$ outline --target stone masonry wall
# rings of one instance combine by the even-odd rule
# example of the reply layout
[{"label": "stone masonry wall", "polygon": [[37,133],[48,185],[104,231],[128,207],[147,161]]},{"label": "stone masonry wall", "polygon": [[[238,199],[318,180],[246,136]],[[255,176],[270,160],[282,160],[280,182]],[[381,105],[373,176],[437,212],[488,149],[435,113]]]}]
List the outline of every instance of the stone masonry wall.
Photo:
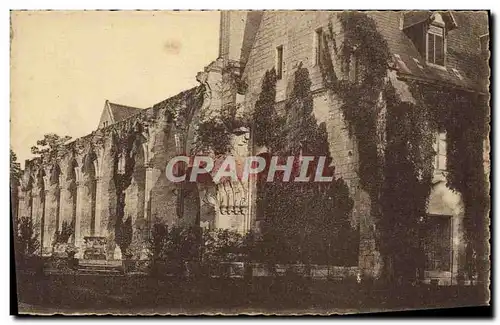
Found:
[{"label": "stone masonry wall", "polygon": [[[357,173],[357,166],[358,156],[355,142],[348,134],[347,127],[340,110],[340,101],[335,95],[327,92],[323,87],[321,71],[315,60],[316,32],[321,27],[325,32],[330,22],[336,34],[338,45],[342,36],[340,24],[334,12],[264,12],[243,76],[248,85],[245,102],[247,111],[252,111],[261,90],[262,79],[266,71],[276,66],[276,50],[277,46],[283,46],[283,78],[277,82],[277,92],[276,101],[279,103],[285,100],[293,82],[293,74],[300,63],[309,70],[312,83],[311,89],[314,95],[314,113],[319,123],[326,122],[330,146],[330,150],[336,170],[336,177],[341,177],[347,182],[354,204],[352,219],[353,226],[359,225],[361,237],[359,267],[369,275],[375,275],[377,266],[373,226],[370,216],[370,201],[367,193],[360,189]],[[255,211],[255,201],[251,209]],[[252,192],[255,198],[255,185]],[[340,70],[336,63],[335,70]]]}]

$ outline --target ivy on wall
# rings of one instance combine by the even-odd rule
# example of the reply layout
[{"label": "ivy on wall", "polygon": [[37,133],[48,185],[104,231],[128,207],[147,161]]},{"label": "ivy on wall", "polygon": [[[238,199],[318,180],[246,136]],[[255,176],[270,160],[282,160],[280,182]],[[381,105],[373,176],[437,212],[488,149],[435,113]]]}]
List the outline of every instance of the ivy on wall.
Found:
[{"label": "ivy on wall", "polygon": [[488,225],[486,216],[488,211],[489,202],[484,163],[484,142],[487,136],[488,104],[488,96],[483,94],[423,85],[411,87],[413,93],[420,98],[420,104],[433,108],[432,112],[440,130],[446,132],[447,148],[447,164],[446,168],[447,176],[447,186],[457,192],[461,194],[464,205],[464,225],[465,237],[469,248],[466,253],[467,263],[474,263],[472,256],[473,251],[485,260],[478,262],[480,279],[485,277],[484,268],[489,262],[485,256],[488,244],[486,233]]},{"label": "ivy on wall", "polygon": [[140,136],[142,132],[142,126],[138,123],[135,128],[128,125],[124,126],[119,134],[114,134],[114,144],[112,148],[113,166],[113,177],[116,196],[115,221],[114,227],[115,241],[119,246],[123,254],[127,254],[128,249],[132,238],[131,223],[130,217],[124,220],[124,214],[126,195],[126,190],[131,184],[136,161],[135,160],[138,146],[140,146]]},{"label": "ivy on wall", "polygon": [[276,125],[277,114],[275,109],[276,91],[276,82],[277,78],[275,69],[273,68],[265,73],[262,83],[262,90],[255,105],[255,109],[253,113],[253,131],[254,143],[258,146],[272,146],[277,136],[275,127]]},{"label": "ivy on wall", "polygon": [[[262,240],[259,247],[269,262],[292,263],[298,262],[343,265],[357,265],[359,238],[358,229],[352,228],[350,223],[353,201],[349,194],[349,189],[343,179],[337,179],[331,182],[321,184],[312,182],[304,183],[293,182],[293,177],[298,175],[292,175],[291,182],[282,182],[279,178],[270,183],[263,180],[257,182],[257,218],[265,221],[262,230]],[[254,117],[256,144],[262,146],[266,146],[272,155],[295,156],[305,155],[315,156],[316,160],[310,166],[308,176],[313,177],[318,157],[326,157],[326,166],[330,165],[331,159],[325,122],[318,125],[313,112],[313,98],[310,90],[311,82],[307,69],[300,64],[293,76],[293,87],[290,95],[285,104],[285,112],[279,115],[275,110],[275,72],[271,70],[264,75],[261,92],[255,108]],[[334,167],[326,167],[323,176],[334,176]]]},{"label": "ivy on wall", "polygon": [[[219,109],[210,108],[210,110],[200,112],[199,119],[194,125],[196,129],[194,143],[194,153],[212,153],[219,157],[232,151],[232,138],[236,129],[249,126],[249,116],[245,114],[241,114],[239,105],[234,103],[236,94],[235,89],[241,85],[239,78],[232,73],[228,67],[223,72],[223,85],[219,95],[222,97],[222,107]],[[201,107],[203,96],[198,104]]]},{"label": "ivy on wall", "polygon": [[[344,37],[342,45],[338,48],[331,23],[328,33],[324,33],[325,46],[323,50],[321,65],[324,84],[329,91],[339,96],[342,102],[340,108],[351,136],[355,138],[358,147],[359,159],[358,172],[362,188],[367,191],[371,199],[371,213],[378,230],[377,244],[384,259],[385,273],[409,279],[413,277],[416,267],[422,267],[421,251],[418,235],[419,219],[426,214],[428,200],[432,184],[434,151],[432,147],[437,129],[443,129],[447,132],[448,186],[460,192],[465,203],[467,232],[477,231],[484,234],[484,215],[485,197],[482,191],[484,187],[483,152],[482,142],[485,137],[485,104],[479,104],[474,95],[454,90],[408,82],[409,87],[416,102],[403,101],[387,77],[390,59],[390,53],[385,39],[378,31],[374,20],[363,12],[343,12],[339,17]],[[357,76],[353,79],[338,77],[333,64],[333,53],[339,61],[343,75],[350,75],[351,60],[357,60]],[[384,105],[379,105],[379,98],[382,93],[385,104],[385,121],[379,118]],[[377,137],[377,131],[384,122],[385,140]]]}]

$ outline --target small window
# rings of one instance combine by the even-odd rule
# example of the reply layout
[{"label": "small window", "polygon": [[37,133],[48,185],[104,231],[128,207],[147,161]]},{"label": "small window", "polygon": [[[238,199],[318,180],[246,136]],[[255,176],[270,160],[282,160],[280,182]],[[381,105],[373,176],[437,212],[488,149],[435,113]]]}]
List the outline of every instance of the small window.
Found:
[{"label": "small window", "polygon": [[435,170],[445,171],[446,169],[447,161],[447,157],[446,153],[447,149],[446,137],[446,133],[442,132],[440,132],[436,135],[436,139],[434,145],[434,149],[436,153],[434,164],[434,165]]},{"label": "small window", "polygon": [[105,122],[104,120],[103,125],[104,128],[108,126],[108,122],[106,120]]},{"label": "small window", "polygon": [[315,31],[315,62],[314,60],[315,65],[320,65],[321,63],[321,58],[323,47],[323,30],[324,29],[320,28]]},{"label": "small window", "polygon": [[277,79],[280,80],[283,78],[283,46],[281,45],[276,48],[276,67]]},{"label": "small window", "polygon": [[427,33],[427,62],[433,64],[444,66],[445,64],[445,47],[444,32],[444,28],[439,26],[431,25]]}]

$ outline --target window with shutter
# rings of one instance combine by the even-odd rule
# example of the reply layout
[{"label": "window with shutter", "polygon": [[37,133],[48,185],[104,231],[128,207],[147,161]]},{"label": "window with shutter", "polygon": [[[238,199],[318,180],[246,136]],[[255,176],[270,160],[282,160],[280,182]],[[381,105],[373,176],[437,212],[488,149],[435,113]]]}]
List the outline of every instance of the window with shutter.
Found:
[{"label": "window with shutter", "polygon": [[444,28],[439,26],[430,25],[427,33],[427,62],[433,64],[444,66],[445,64],[445,53],[446,53],[445,49]]}]

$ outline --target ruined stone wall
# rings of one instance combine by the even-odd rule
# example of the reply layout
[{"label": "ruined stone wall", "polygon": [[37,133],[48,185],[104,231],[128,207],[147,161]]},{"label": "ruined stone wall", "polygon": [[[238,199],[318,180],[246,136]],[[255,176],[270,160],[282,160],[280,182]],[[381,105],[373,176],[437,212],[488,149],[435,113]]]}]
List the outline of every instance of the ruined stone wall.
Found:
[{"label": "ruined stone wall", "polygon": [[[35,231],[42,246],[40,251],[45,255],[51,255],[56,231],[61,230],[64,222],[75,225],[69,243],[78,247],[77,258],[83,258],[85,237],[106,237],[106,259],[115,259],[116,242],[115,238],[117,225],[131,217],[132,225],[134,251],[140,251],[144,249],[151,225],[157,220],[170,225],[177,224],[183,216],[178,216],[178,187],[166,179],[165,170],[168,160],[181,153],[177,137],[183,138],[186,123],[191,122],[182,120],[183,110],[195,110],[200,108],[189,107],[200,103],[192,98],[201,95],[201,89],[195,88],[165,101],[129,119],[95,131],[91,134],[67,144],[57,159],[42,157],[27,161],[20,186],[19,217],[33,217]],[[122,221],[117,219],[117,180],[119,175],[124,175],[123,153],[126,138],[132,134],[134,143],[133,150],[128,153],[134,161],[128,185],[123,190],[125,197]],[[189,205],[200,206],[197,198],[185,203]],[[196,211],[193,218],[189,218],[189,224],[196,222]],[[193,211],[185,210],[189,214]]]}]

